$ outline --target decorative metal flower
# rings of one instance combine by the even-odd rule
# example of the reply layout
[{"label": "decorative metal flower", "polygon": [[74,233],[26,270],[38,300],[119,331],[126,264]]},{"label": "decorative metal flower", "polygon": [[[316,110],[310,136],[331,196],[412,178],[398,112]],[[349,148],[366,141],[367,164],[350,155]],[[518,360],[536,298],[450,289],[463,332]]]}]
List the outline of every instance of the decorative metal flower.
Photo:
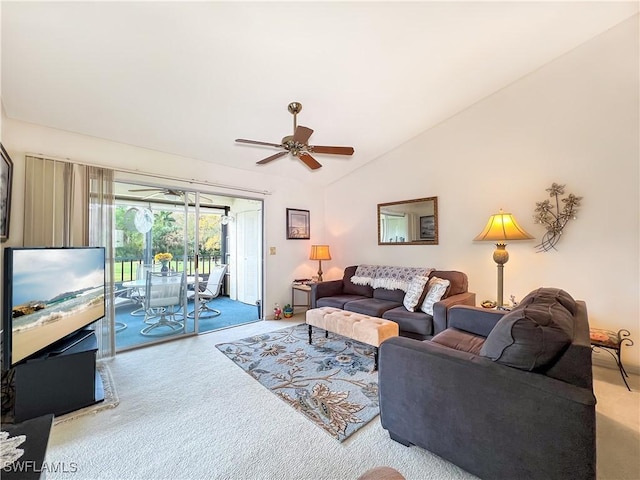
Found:
[{"label": "decorative metal flower", "polygon": [[[555,205],[548,199],[541,202],[536,202],[536,206],[534,218],[535,222],[544,225],[547,231],[544,235],[540,244],[535,245],[539,252],[547,251],[555,247],[565,226],[571,218],[575,220],[582,197],[578,197],[572,194],[568,194],[566,198],[559,199],[565,192],[565,185],[561,185],[553,183],[550,188],[546,189],[550,197],[555,198]],[[560,206],[560,201],[563,205],[561,210]]]}]

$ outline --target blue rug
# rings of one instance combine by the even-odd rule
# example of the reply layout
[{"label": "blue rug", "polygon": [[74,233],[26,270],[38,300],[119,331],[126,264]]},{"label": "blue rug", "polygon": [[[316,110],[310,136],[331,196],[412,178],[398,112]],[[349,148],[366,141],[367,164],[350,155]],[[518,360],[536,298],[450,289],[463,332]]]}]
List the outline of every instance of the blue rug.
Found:
[{"label": "blue rug", "polygon": [[255,379],[322,429],[341,442],[379,415],[377,371],[373,372],[373,347],[332,333],[326,338],[323,330],[314,329],[313,344],[308,345],[308,327],[303,324],[235,341],[215,345],[219,350]]}]

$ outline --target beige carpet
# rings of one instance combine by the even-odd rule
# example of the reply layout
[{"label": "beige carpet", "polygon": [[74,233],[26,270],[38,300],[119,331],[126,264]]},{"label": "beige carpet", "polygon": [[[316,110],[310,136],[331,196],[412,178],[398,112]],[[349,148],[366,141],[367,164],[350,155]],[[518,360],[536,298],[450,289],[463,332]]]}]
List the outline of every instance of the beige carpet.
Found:
[{"label": "beige carpet", "polygon": [[[215,344],[300,323],[301,318],[297,316],[289,321],[265,321],[124,353],[109,363],[120,401],[117,407],[57,425],[53,428],[48,457],[49,462],[77,466],[76,472],[50,472],[47,479],[243,479],[315,479],[354,479],[373,466],[386,465],[396,468],[409,480],[448,479],[468,479],[474,477],[443,460],[417,447],[407,448],[390,440],[376,418],[344,443],[339,443],[295,412],[240,369],[215,348]],[[617,375],[617,371],[599,367],[596,371],[596,394],[598,398],[598,479],[640,479],[640,470],[636,460],[640,455],[640,424],[638,420],[640,381],[633,375],[630,384],[635,391],[629,394]]]}]

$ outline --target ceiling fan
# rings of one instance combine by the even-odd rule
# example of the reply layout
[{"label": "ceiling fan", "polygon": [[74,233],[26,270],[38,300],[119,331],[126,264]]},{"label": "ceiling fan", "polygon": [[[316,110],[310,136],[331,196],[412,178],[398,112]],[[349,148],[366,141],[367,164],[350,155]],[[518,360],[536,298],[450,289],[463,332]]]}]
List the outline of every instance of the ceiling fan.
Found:
[{"label": "ceiling fan", "polygon": [[[175,189],[167,188],[145,188],[141,189],[130,189],[129,192],[156,192],[146,196],[141,199],[146,200],[155,197],[162,196],[166,198],[174,197],[179,198],[184,202],[185,193],[184,191]],[[207,202],[213,202],[210,198],[200,195],[200,199]]]},{"label": "ceiling fan", "polygon": [[265,164],[288,154],[289,153],[297,157],[308,166],[312,170],[318,169],[322,166],[316,159],[312,157],[311,153],[345,155],[351,155],[355,152],[353,147],[337,146],[314,146],[307,143],[314,130],[303,126],[297,126],[297,114],[302,110],[302,104],[298,102],[293,102],[288,105],[288,110],[294,117],[293,123],[294,129],[293,135],[285,136],[280,143],[273,143],[242,139],[237,139],[234,141],[240,143],[270,146],[278,148],[283,148],[284,150],[261,160],[255,163],[260,164]]}]

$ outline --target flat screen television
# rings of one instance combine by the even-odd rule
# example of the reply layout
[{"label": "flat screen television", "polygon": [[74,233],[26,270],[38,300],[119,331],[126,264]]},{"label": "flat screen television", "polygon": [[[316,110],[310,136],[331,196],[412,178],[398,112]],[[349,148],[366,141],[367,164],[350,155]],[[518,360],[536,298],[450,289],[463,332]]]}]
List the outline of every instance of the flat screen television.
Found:
[{"label": "flat screen television", "polygon": [[78,332],[105,316],[105,249],[100,247],[40,248],[17,248],[7,247],[4,254],[2,328],[2,353],[3,369],[7,369],[45,349],[64,349],[83,338]]}]

